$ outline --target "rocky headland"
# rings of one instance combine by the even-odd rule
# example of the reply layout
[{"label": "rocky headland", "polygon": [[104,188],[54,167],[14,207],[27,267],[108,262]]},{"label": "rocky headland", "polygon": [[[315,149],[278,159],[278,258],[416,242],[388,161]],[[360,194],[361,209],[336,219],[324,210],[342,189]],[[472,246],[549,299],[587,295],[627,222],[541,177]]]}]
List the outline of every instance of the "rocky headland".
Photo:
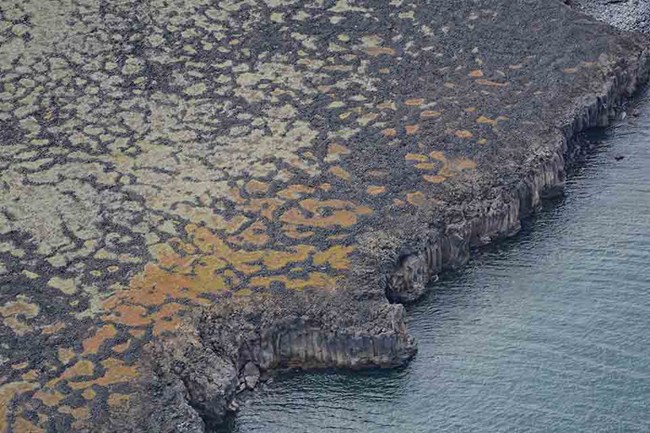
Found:
[{"label": "rocky headland", "polygon": [[521,219],[533,213],[544,198],[562,194],[567,165],[580,150],[577,134],[591,127],[609,125],[623,103],[647,80],[650,69],[646,36],[622,32],[582,14],[561,1],[455,0],[411,3],[251,1],[210,3],[201,1],[91,4],[38,0],[4,6],[0,47],[0,139],[0,268],[2,329],[0,403],[0,431],[204,432],[237,408],[236,396],[280,368],[359,368],[403,366],[417,352],[406,328],[403,303],[418,299],[436,274],[466,263],[470,249],[518,233]]}]

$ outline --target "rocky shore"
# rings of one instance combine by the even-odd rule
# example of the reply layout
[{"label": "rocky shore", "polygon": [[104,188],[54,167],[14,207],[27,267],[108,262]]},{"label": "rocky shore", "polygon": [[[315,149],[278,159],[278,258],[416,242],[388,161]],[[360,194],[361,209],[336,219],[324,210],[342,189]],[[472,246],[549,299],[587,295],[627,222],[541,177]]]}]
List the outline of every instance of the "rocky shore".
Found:
[{"label": "rocky shore", "polygon": [[[599,91],[586,97],[555,124],[556,130],[548,139],[551,144],[544,155],[539,157],[520,180],[502,189],[496,197],[474,197],[459,209],[439,213],[434,226],[416,236],[408,235],[413,243],[407,251],[403,249],[393,271],[385,273],[381,279],[389,305],[375,293],[351,289],[350,293],[322,294],[279,294],[258,298],[252,303],[227,301],[202,313],[182,340],[169,340],[155,347],[152,351],[157,374],[148,384],[175,390],[173,404],[154,405],[145,416],[158,413],[160,423],[149,426],[150,431],[204,431],[196,425],[218,426],[228,413],[237,411],[236,397],[242,391],[253,388],[272,371],[285,368],[314,369],[336,368],[351,369],[396,367],[407,363],[416,353],[416,344],[407,332],[402,304],[419,300],[440,272],[462,266],[467,262],[471,249],[518,234],[522,220],[535,212],[544,200],[563,194],[567,167],[585,150],[577,135],[593,127],[606,127],[617,118],[625,104],[650,77],[650,51],[644,50],[613,71]],[[381,253],[373,252],[378,262],[386,262],[382,254],[393,249],[395,240],[378,238],[367,242],[381,247]],[[177,421],[189,413],[194,422],[181,425]],[[127,424],[119,429],[129,429]]]},{"label": "rocky shore", "polygon": [[337,0],[322,4],[224,1],[214,8],[205,2],[87,5],[34,0],[4,8],[0,39],[0,139],[0,269],[2,329],[0,351],[0,431],[203,432],[237,409],[237,396],[280,368],[387,368],[405,364],[417,350],[406,329],[403,303],[418,299],[439,272],[465,264],[471,248],[514,234],[545,197],[562,194],[566,167],[580,147],[575,135],[593,126],[606,126],[649,75],[648,39],[639,34],[623,33],[571,9],[561,1],[460,0],[381,4]]}]

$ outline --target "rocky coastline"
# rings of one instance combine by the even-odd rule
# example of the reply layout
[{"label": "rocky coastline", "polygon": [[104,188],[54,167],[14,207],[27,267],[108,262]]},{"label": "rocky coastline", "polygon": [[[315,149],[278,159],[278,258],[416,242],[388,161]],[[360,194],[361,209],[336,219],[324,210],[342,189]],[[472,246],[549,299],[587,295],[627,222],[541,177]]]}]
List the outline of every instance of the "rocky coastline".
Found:
[{"label": "rocky coastline", "polygon": [[419,299],[439,273],[466,264],[471,249],[514,234],[545,198],[562,194],[567,166],[582,149],[577,134],[593,126],[607,126],[650,74],[650,43],[644,35],[617,30],[568,7],[564,1],[442,0],[433,2],[279,1],[92,2],[27,0],[2,7],[0,26],[0,397],[0,431],[159,432],[199,433],[211,430],[237,409],[239,395],[281,369],[391,368],[403,365],[416,354],[416,343],[407,330],[404,304]]},{"label": "rocky coastline", "polygon": [[441,272],[463,266],[469,259],[471,249],[518,234],[522,219],[534,214],[544,200],[563,194],[567,167],[585,150],[577,135],[593,127],[606,127],[616,120],[627,102],[650,79],[650,50],[645,49],[637,57],[633,54],[618,65],[600,91],[585,97],[555,124],[555,133],[547,139],[553,143],[550,150],[535,159],[524,176],[488,199],[479,197],[462,204],[462,219],[457,211],[442,213],[428,232],[416,234],[416,243],[403,250],[399,258],[391,255],[393,269],[369,278],[369,269],[362,269],[355,278],[367,278],[384,287],[384,293],[357,287],[372,287],[378,284],[352,285],[348,292],[320,293],[281,293],[253,297],[254,302],[230,299],[203,311],[177,339],[158,342],[149,348],[147,362],[155,365],[153,372],[145,377],[143,394],[165,396],[131,408],[131,412],[114,419],[106,431],[131,431],[134,417],[145,417],[152,420],[145,431],[200,433],[219,426],[228,414],[238,411],[238,393],[253,389],[274,372],[289,368],[306,370],[339,369],[392,368],[406,364],[417,352],[416,343],[407,331],[403,304],[415,302],[425,294],[431,283]]}]

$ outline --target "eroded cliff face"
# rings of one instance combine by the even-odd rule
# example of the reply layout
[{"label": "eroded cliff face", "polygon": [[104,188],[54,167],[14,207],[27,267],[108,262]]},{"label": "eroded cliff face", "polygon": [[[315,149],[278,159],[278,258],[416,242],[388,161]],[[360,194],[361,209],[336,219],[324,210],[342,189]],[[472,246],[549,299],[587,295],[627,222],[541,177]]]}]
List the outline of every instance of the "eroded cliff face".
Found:
[{"label": "eroded cliff face", "polygon": [[470,249],[519,233],[521,220],[531,214],[540,206],[543,199],[554,197],[563,193],[566,177],[566,168],[583,150],[584,143],[577,139],[578,134],[590,128],[608,126],[617,116],[622,104],[633,95],[636,90],[647,81],[650,66],[648,51],[644,51],[640,56],[628,65],[617,70],[615,76],[605,84],[601,93],[585,98],[583,106],[574,107],[572,120],[558,119],[558,131],[548,138],[554,141],[555,149],[548,154],[539,157],[527,175],[510,187],[502,189],[496,194],[496,198],[485,200],[478,199],[464,205],[460,219],[450,215],[444,216],[442,226],[420,251],[405,255],[389,280],[386,291],[388,299],[394,302],[411,302],[417,300],[426,290],[428,282],[445,269],[452,269],[467,263]]},{"label": "eroded cliff face", "polygon": [[[236,410],[237,404],[234,400],[239,392],[252,388],[271,371],[286,368],[314,369],[333,368],[357,369],[368,368],[388,368],[403,365],[416,354],[415,341],[407,334],[403,307],[382,301],[363,301],[351,294],[305,294],[286,292],[255,297],[253,303],[239,299],[224,300],[218,307],[205,310],[176,338],[166,340],[150,346],[146,361],[156,366],[142,382],[142,394],[152,396],[150,401],[136,403],[119,414],[104,427],[108,431],[123,429],[127,431],[175,431],[192,432],[221,423],[228,412]],[[132,426],[133,417],[144,417],[151,420],[146,426]]]}]

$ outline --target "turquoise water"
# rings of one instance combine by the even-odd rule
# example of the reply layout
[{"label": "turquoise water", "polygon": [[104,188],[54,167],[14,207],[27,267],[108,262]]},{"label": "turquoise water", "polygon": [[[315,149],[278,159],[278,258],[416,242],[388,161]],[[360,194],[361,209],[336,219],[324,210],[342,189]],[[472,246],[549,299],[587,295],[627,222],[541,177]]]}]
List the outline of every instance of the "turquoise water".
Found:
[{"label": "turquoise water", "polygon": [[647,94],[641,98],[639,118],[631,116],[608,130],[590,135],[599,145],[571,175],[565,199],[550,203],[516,237],[475,253],[469,265],[457,273],[445,275],[424,300],[409,308],[409,330],[419,341],[419,353],[413,362],[401,370],[354,373],[287,374],[251,394],[230,427],[235,432],[453,432],[650,432],[650,103]]}]

